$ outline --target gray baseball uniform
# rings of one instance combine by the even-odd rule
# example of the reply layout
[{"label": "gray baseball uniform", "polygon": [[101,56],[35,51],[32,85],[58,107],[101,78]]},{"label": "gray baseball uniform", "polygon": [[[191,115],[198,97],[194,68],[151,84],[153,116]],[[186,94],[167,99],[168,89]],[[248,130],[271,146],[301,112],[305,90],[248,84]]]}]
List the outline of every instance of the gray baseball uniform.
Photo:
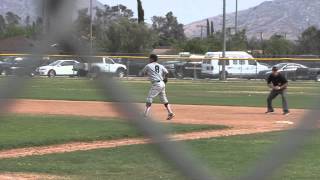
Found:
[{"label": "gray baseball uniform", "polygon": [[143,70],[143,73],[148,75],[150,82],[151,80],[152,85],[148,95],[147,100],[148,103],[152,103],[154,98],[159,95],[161,102],[165,104],[166,103],[168,103],[168,100],[166,96],[165,87],[165,83],[163,82],[164,78],[165,75],[168,74],[168,70],[162,65],[156,62],[155,62],[147,64]]}]

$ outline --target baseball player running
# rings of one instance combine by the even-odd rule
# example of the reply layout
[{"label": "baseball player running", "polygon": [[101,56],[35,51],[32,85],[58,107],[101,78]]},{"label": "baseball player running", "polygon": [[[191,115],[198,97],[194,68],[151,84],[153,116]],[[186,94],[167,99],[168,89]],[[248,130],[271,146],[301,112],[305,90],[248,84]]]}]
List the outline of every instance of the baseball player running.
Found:
[{"label": "baseball player running", "polygon": [[283,111],[283,115],[289,115],[289,111],[287,102],[286,98],[286,94],[288,83],[287,79],[282,75],[278,72],[278,68],[273,66],[271,75],[268,77],[267,81],[268,85],[271,89],[271,91],[267,99],[268,109],[266,113],[273,113],[274,111],[273,107],[272,106],[272,100],[276,98],[279,94],[282,96],[282,103]]},{"label": "baseball player running", "polygon": [[170,120],[175,116],[169,104],[166,94],[165,87],[168,80],[167,77],[168,73],[169,73],[167,69],[162,65],[158,63],[157,64],[158,58],[158,56],[154,54],[151,54],[149,58],[150,62],[142,71],[143,74],[148,76],[149,80],[151,81],[152,85],[147,98],[145,112],[144,110],[144,115],[146,118],[149,114],[150,109],[151,111],[151,106],[153,102],[153,99],[157,96],[159,96],[161,101],[164,105],[168,113],[167,121],[168,120]]}]

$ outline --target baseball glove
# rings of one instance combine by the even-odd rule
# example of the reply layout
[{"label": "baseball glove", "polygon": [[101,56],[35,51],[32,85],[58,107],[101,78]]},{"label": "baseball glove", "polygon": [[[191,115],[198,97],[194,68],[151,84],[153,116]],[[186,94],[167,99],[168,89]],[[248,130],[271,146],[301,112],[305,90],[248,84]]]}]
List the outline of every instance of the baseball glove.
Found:
[{"label": "baseball glove", "polygon": [[164,78],[163,82],[166,83],[168,82],[168,78]]}]

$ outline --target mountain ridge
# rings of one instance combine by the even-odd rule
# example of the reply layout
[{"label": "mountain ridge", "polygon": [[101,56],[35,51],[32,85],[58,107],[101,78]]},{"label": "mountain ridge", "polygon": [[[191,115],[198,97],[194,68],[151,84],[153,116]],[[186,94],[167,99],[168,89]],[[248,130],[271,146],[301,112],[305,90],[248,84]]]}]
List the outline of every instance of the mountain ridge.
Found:
[{"label": "mountain ridge", "polygon": [[[286,35],[287,38],[291,40],[296,40],[303,31],[312,25],[320,27],[320,0],[275,0],[273,1],[266,1],[257,6],[244,10],[238,12],[238,21],[239,29],[246,29],[248,37],[251,38],[253,37],[260,38],[260,34],[262,33],[264,39],[270,38],[273,34],[277,34]],[[191,38],[196,37],[200,37],[201,31],[197,26],[202,25],[206,26],[206,19],[204,19],[185,25],[185,33],[187,37]],[[222,29],[222,15],[211,17],[210,16],[209,20],[214,22],[216,31]],[[235,13],[229,13],[226,18],[227,26],[233,28],[235,23]],[[206,31],[203,32],[205,35]]]},{"label": "mountain ridge", "polygon": [[[18,15],[21,19],[20,23],[25,25],[25,21],[28,15],[30,18],[31,22],[36,20],[38,17],[42,17],[42,7],[40,7],[39,2],[42,0],[1,0],[0,7],[0,15],[6,16],[4,15],[8,12],[12,12]],[[89,7],[90,3],[90,1],[86,0],[78,0],[78,2],[74,10],[73,14],[77,14],[78,10],[88,7]],[[102,8],[103,4],[96,0],[93,0],[93,7],[97,7]]]}]

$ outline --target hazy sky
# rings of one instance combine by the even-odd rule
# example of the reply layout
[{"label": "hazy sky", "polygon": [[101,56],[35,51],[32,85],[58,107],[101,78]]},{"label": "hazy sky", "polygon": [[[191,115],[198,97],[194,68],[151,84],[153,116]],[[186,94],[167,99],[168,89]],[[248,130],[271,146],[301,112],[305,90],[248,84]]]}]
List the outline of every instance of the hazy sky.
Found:
[{"label": "hazy sky", "polygon": [[[151,17],[155,15],[160,16],[164,16],[167,12],[172,11],[174,15],[178,17],[179,22],[186,24],[209,17],[217,15],[222,14],[222,0],[141,0],[145,11],[145,18],[147,22],[150,22]],[[113,5],[122,4],[128,7],[134,11],[137,17],[137,8],[136,6],[137,0],[98,0],[104,4]],[[248,8],[253,7],[267,0],[238,0],[239,10],[243,10]],[[235,12],[235,4],[236,0],[227,0],[227,12]]]}]

